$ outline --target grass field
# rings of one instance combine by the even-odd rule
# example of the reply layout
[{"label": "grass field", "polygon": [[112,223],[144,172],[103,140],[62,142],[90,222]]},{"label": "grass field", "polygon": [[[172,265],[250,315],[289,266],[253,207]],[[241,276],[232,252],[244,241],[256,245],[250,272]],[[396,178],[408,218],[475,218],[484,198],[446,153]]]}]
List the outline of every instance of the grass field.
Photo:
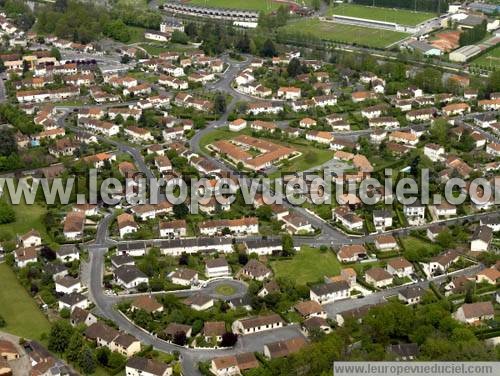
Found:
[{"label": "grass field", "polygon": [[11,269],[5,264],[0,264],[0,314],[6,320],[7,326],[1,329],[5,331],[24,338],[40,340],[43,333],[48,334],[50,330],[50,324],[46,318],[39,309],[34,300],[29,295],[17,280],[15,275]]},{"label": "grass field", "polygon": [[378,7],[374,7],[352,4],[341,4],[337,6],[331,7],[328,13],[329,16],[334,15],[339,15],[351,17],[397,23],[399,24],[413,26],[436,16],[436,14],[424,12],[417,12],[401,9],[394,9]]},{"label": "grass field", "polygon": [[44,207],[36,204],[32,205],[28,205],[21,203],[18,205],[12,205],[16,214],[16,221],[12,223],[0,225],[0,234],[6,238],[15,238],[16,234],[23,234],[33,228],[39,231],[42,237],[46,236],[46,230],[43,221],[46,210]]},{"label": "grass field", "polygon": [[340,274],[341,266],[334,253],[330,251],[322,253],[318,249],[307,246],[303,246],[299,252],[290,260],[282,260],[270,262],[276,277],[285,277],[290,278],[296,282],[303,285],[309,282],[321,282],[324,276],[331,276]]},{"label": "grass field", "polygon": [[[286,163],[281,169],[281,170],[289,172],[290,171],[302,171],[307,170],[313,167],[321,165],[331,159],[334,155],[331,150],[312,148],[310,144],[306,144],[304,140],[304,145],[293,143],[286,143],[271,139],[268,140],[272,142],[282,144],[295,149],[302,153],[302,155],[294,158]],[[211,153],[206,147],[215,141],[220,140],[227,140],[233,138],[239,134],[251,135],[252,134],[251,130],[246,129],[241,132],[232,132],[227,129],[217,129],[203,136],[200,141],[200,145],[207,153]]]},{"label": "grass field", "polygon": [[490,50],[471,62],[471,64],[475,65],[479,65],[485,67],[491,67],[500,68],[500,46],[498,46],[493,49]]},{"label": "grass field", "polygon": [[227,296],[233,295],[236,291],[234,287],[228,284],[222,284],[218,286],[217,286],[215,290],[217,293],[222,295]]},{"label": "grass field", "polygon": [[349,25],[338,24],[330,22],[323,22],[317,19],[305,19],[291,23],[279,29],[281,31],[287,34],[294,35],[294,34],[309,35],[324,40],[341,43],[362,45],[367,47],[384,48],[408,36],[409,34],[399,32],[361,27]]},{"label": "grass field", "polygon": [[268,12],[275,10],[280,6],[280,3],[269,0],[190,0],[188,4],[219,8],[238,9],[259,11]]}]

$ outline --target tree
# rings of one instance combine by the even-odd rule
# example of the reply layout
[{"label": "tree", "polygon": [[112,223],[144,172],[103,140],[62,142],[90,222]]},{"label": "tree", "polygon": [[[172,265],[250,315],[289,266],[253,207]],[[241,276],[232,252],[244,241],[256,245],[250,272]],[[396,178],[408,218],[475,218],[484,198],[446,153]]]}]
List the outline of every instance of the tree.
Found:
[{"label": "tree", "polygon": [[184,346],[186,344],[187,340],[186,333],[183,331],[179,331],[174,334],[173,340],[172,340],[174,344],[176,344],[180,346]]},{"label": "tree", "polygon": [[178,219],[185,219],[186,217],[189,213],[189,209],[186,204],[182,203],[181,204],[175,205],[174,206],[173,210],[175,218]]},{"label": "tree", "polygon": [[237,50],[242,53],[249,53],[250,51],[250,40],[246,32],[238,39],[238,40],[235,47],[236,47]]},{"label": "tree", "polygon": [[0,61],[0,73],[4,72],[5,70],[5,65],[3,60],[1,58]]},{"label": "tree", "polygon": [[282,238],[282,242],[283,254],[286,256],[293,255],[295,251],[294,249],[292,236],[288,234],[284,234]]},{"label": "tree", "polygon": [[227,332],[222,335],[221,347],[234,347],[237,342],[238,338],[237,334],[236,334],[232,332]]},{"label": "tree", "polygon": [[56,258],[56,254],[51,248],[47,246],[43,246],[40,253],[42,257],[48,261],[54,261]]},{"label": "tree", "polygon": [[4,318],[0,315],[0,328],[4,327],[6,326],[6,322]]},{"label": "tree", "polygon": [[197,32],[198,32],[196,24],[192,22],[189,22],[185,27],[184,32],[191,38],[193,38],[197,36]]},{"label": "tree", "polygon": [[271,218],[273,214],[273,213],[272,209],[270,205],[261,205],[256,211],[256,213],[257,217],[261,220],[269,221]]},{"label": "tree", "polygon": [[59,353],[64,353],[68,346],[71,337],[73,333],[73,329],[69,322],[63,320],[59,320],[53,324],[49,335],[48,348],[50,350]]},{"label": "tree", "polygon": [[224,95],[220,93],[219,93],[215,96],[214,103],[214,109],[215,113],[220,115],[221,114],[225,113],[226,109],[226,99]]},{"label": "tree", "polygon": [[287,72],[290,77],[295,77],[300,74],[302,73],[302,66],[299,59],[298,58],[294,58],[292,59],[291,59],[287,67]]},{"label": "tree", "polygon": [[86,374],[91,374],[95,372],[97,366],[95,354],[92,351],[88,346],[86,346],[81,350],[80,355],[78,360],[78,364],[82,371]]},{"label": "tree", "polygon": [[321,1],[319,0],[312,0],[312,3],[311,4],[313,9],[317,11],[320,9],[321,5]]},{"label": "tree", "polygon": [[11,223],[15,221],[16,217],[15,211],[14,210],[11,205],[10,205],[6,202],[4,200],[0,200],[0,224],[2,224]]},{"label": "tree", "polygon": [[107,366],[112,369],[120,369],[124,367],[126,360],[126,358],[122,355],[116,352],[112,352],[109,357],[108,361]]},{"label": "tree", "polygon": [[96,349],[96,358],[99,363],[104,366],[107,366],[111,352],[107,347],[100,347]]},{"label": "tree", "polygon": [[0,155],[4,156],[8,156],[17,153],[17,146],[13,132],[9,131],[4,131],[0,133]]},{"label": "tree", "polygon": [[454,243],[454,239],[451,233],[448,228],[446,228],[438,234],[436,238],[436,242],[442,247],[446,249],[449,248],[453,247]]},{"label": "tree", "polygon": [[71,337],[66,351],[66,355],[68,359],[72,362],[77,362],[79,358],[81,350],[84,345],[84,341],[81,333],[80,333],[76,331]]},{"label": "tree", "polygon": [[261,55],[265,57],[273,57],[277,55],[277,52],[274,44],[271,39],[266,39],[266,40],[262,46],[261,51]]},{"label": "tree", "polygon": [[174,43],[183,44],[187,44],[189,40],[189,38],[187,34],[178,30],[176,30],[172,33],[171,42]]},{"label": "tree", "polygon": [[433,123],[430,129],[430,133],[432,138],[433,139],[438,143],[445,146],[448,140],[448,134],[449,126],[447,121],[443,119],[436,119]]},{"label": "tree", "polygon": [[58,12],[63,13],[67,10],[68,4],[67,0],[56,0],[54,4],[54,10]]}]

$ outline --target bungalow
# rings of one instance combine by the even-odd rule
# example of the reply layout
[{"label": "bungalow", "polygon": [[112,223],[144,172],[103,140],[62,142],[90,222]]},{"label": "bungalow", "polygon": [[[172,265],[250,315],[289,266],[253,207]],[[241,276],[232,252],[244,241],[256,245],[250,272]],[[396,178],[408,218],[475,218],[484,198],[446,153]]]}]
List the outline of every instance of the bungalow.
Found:
[{"label": "bungalow", "polygon": [[122,239],[125,235],[133,233],[138,231],[138,226],[134,219],[134,218],[131,214],[125,213],[123,213],[117,216],[117,223],[120,236]]},{"label": "bungalow", "polygon": [[216,358],[212,360],[210,370],[214,375],[219,376],[228,376],[239,375],[243,372],[251,369],[259,367],[259,363],[255,357],[254,353],[248,352],[250,353],[241,353],[234,355],[230,355]]},{"label": "bungalow", "polygon": [[71,312],[76,308],[87,309],[89,305],[88,299],[84,296],[77,292],[71,292],[73,293],[63,295],[59,298],[58,303],[58,309],[61,310],[66,308]]},{"label": "bungalow", "polygon": [[56,278],[55,285],[55,289],[57,293],[70,294],[74,292],[80,292],[84,289],[83,288],[79,279],[74,278],[68,275],[65,276],[57,279]]},{"label": "bungalow", "polygon": [[191,296],[184,300],[184,304],[188,305],[190,308],[196,311],[203,311],[212,308],[214,305],[214,299],[209,296],[202,293],[195,293],[197,294]]},{"label": "bungalow", "polygon": [[493,232],[491,228],[487,226],[480,226],[476,228],[472,238],[470,249],[474,252],[484,252],[488,251],[488,249],[493,239]]},{"label": "bungalow", "polygon": [[492,217],[488,217],[484,218],[484,217],[480,219],[480,226],[486,226],[492,229],[493,232],[497,232],[500,231],[500,218],[494,216]]},{"label": "bungalow", "polygon": [[243,218],[230,220],[209,220],[201,222],[198,226],[201,234],[211,236],[222,233],[227,229],[232,233],[239,234],[255,234],[259,232],[258,225],[258,219],[255,217],[247,217]]},{"label": "bungalow", "polygon": [[42,240],[40,234],[37,230],[32,229],[26,233],[18,238],[19,239],[19,243],[21,244],[23,248],[33,247],[37,247],[41,245],[42,244]]},{"label": "bungalow", "polygon": [[155,165],[160,173],[164,174],[165,173],[172,171],[172,165],[170,159],[166,156],[162,155],[164,156],[159,155],[154,157],[154,161]]},{"label": "bungalow", "polygon": [[254,130],[272,133],[274,133],[277,128],[276,124],[269,122],[258,120],[254,120],[256,121],[253,121],[250,127]]},{"label": "bungalow", "polygon": [[202,331],[202,335],[205,339],[206,342],[210,342],[214,341],[219,342],[222,340],[222,336],[226,333],[226,326],[225,322],[221,321],[205,321]]},{"label": "bungalow", "polygon": [[457,210],[456,206],[445,201],[441,203],[433,206],[435,212],[438,217],[446,217],[446,218],[457,215]]},{"label": "bungalow", "polygon": [[275,102],[250,102],[247,106],[247,112],[250,114],[254,115],[258,115],[262,113],[273,114],[277,114],[283,111],[283,105]]},{"label": "bungalow", "polygon": [[64,244],[66,245],[61,245],[59,249],[56,252],[56,258],[62,262],[64,263],[69,262],[71,262],[75,260],[79,260],[80,258],[79,252],[77,248],[74,244]]},{"label": "bungalow", "polygon": [[397,241],[393,235],[388,234],[386,235],[380,235],[376,237],[374,242],[376,249],[380,251],[384,251],[393,250],[398,248],[398,244]]},{"label": "bungalow", "polygon": [[316,120],[309,118],[306,117],[306,118],[301,119],[299,122],[299,127],[308,129],[317,125],[317,124]]},{"label": "bungalow", "polygon": [[466,103],[454,103],[443,107],[442,111],[443,111],[444,115],[448,116],[461,115],[465,112],[470,112],[470,106]]},{"label": "bungalow", "polygon": [[341,280],[333,282],[327,283],[312,286],[310,289],[310,299],[320,304],[324,304],[336,301],[336,300],[345,299],[349,297],[350,287],[349,283],[344,280]]},{"label": "bungalow", "polygon": [[416,145],[418,142],[418,137],[415,135],[411,133],[400,131],[393,131],[389,136],[389,141],[399,142],[400,143],[412,145]]},{"label": "bungalow", "polygon": [[365,272],[365,279],[367,283],[371,284],[376,287],[379,288],[385,287],[393,283],[393,276],[388,272],[386,270],[379,267],[372,267]]},{"label": "bungalow", "polygon": [[282,243],[281,239],[277,238],[269,238],[265,239],[245,240],[244,244],[246,249],[246,253],[249,254],[254,253],[260,256],[263,255],[268,255],[282,251]]},{"label": "bungalow", "polygon": [[352,245],[343,245],[337,253],[337,257],[340,262],[355,262],[367,258],[367,252],[366,248],[362,245],[358,244]]},{"label": "bungalow", "polygon": [[115,280],[118,284],[127,289],[133,289],[137,287],[142,284],[148,284],[148,277],[134,265],[124,265],[117,268],[114,272]]},{"label": "bungalow", "polygon": [[126,376],[171,376],[173,372],[172,366],[168,364],[152,359],[140,357],[133,357],[128,360],[126,364],[125,371]]},{"label": "bungalow", "polygon": [[500,155],[500,145],[499,143],[491,142],[486,146],[486,153],[487,153],[494,156],[495,157],[499,157]]},{"label": "bungalow", "polygon": [[196,284],[198,281],[198,272],[194,270],[182,268],[180,269],[179,269],[174,272],[169,276],[172,282],[172,283],[183,286],[188,286]]},{"label": "bungalow", "polygon": [[68,212],[64,221],[63,233],[66,238],[70,240],[75,240],[83,237],[84,226],[85,222],[85,215],[78,212],[70,211],[72,212]]},{"label": "bungalow", "polygon": [[364,117],[368,119],[372,119],[380,117],[384,111],[388,110],[388,106],[384,104],[381,104],[377,105],[371,106],[361,109],[361,113],[362,117]]},{"label": "bungalow", "polygon": [[129,255],[125,254],[118,254],[116,255],[111,257],[111,263],[112,267],[116,269],[124,265],[134,265],[135,261],[133,257]]},{"label": "bungalow", "polygon": [[302,301],[298,303],[293,308],[305,319],[312,317],[320,317],[326,319],[327,315],[321,304],[316,301],[311,300],[307,301]]},{"label": "bungalow", "polygon": [[83,324],[87,327],[91,326],[92,324],[97,323],[97,317],[95,316],[90,312],[86,310],[82,309],[78,307],[75,307],[71,313],[70,318],[70,322],[72,326],[78,326]]},{"label": "bungalow", "polygon": [[180,238],[181,237],[185,237],[187,233],[187,224],[185,220],[181,219],[182,220],[162,221],[160,222],[159,227],[160,237],[166,237],[172,239]]},{"label": "bungalow", "polygon": [[355,103],[359,103],[365,101],[365,100],[376,99],[376,95],[374,92],[366,91],[355,91],[357,92],[353,92],[351,96],[353,102]]},{"label": "bungalow", "polygon": [[153,141],[154,139],[149,130],[135,126],[129,126],[123,129],[126,135],[132,138],[132,140],[138,142],[142,142]]},{"label": "bungalow", "polygon": [[400,126],[399,122],[396,118],[392,117],[377,117],[379,118],[374,118],[369,120],[369,127],[371,128],[375,128],[379,127],[384,128],[396,128]]},{"label": "bungalow", "polygon": [[248,278],[257,280],[258,281],[263,281],[271,277],[272,273],[270,269],[266,266],[260,262],[254,259],[250,259],[247,263],[238,273],[238,275]]},{"label": "bungalow", "polygon": [[16,264],[17,267],[20,268],[26,267],[29,263],[33,263],[37,262],[39,253],[38,249],[34,247],[29,247],[25,248],[19,248],[14,251],[14,257]]},{"label": "bungalow", "polygon": [[432,119],[436,113],[438,111],[434,108],[421,108],[423,109],[418,109],[407,112],[406,117],[407,121],[428,121]]},{"label": "bungalow", "polygon": [[285,323],[279,315],[275,314],[271,314],[267,315],[259,316],[243,319],[239,319],[233,322],[232,327],[232,331],[239,334],[243,335],[265,331],[283,327]]},{"label": "bungalow", "polygon": [[340,222],[343,226],[352,231],[361,230],[363,227],[363,219],[350,210],[349,206],[339,206],[332,210],[332,216],[335,221]]},{"label": "bungalow", "polygon": [[486,268],[479,272],[476,276],[476,282],[481,283],[485,282],[489,284],[496,285],[497,283],[500,279],[500,271],[498,270],[494,267],[489,267],[491,268]]},{"label": "bungalow", "polygon": [[399,258],[389,260],[387,264],[387,270],[390,274],[394,276],[395,275],[401,278],[405,277],[409,277],[414,272],[413,265],[407,260],[403,257],[399,257]]},{"label": "bungalow", "polygon": [[268,359],[273,359],[286,357],[292,354],[297,352],[301,349],[307,344],[306,340],[302,336],[298,336],[293,338],[276,342],[271,343],[264,345],[264,356]]},{"label": "bungalow", "polygon": [[419,286],[408,286],[408,287],[398,291],[398,299],[403,302],[409,305],[415,304],[419,303],[424,295],[425,295],[426,291]]},{"label": "bungalow", "polygon": [[243,119],[239,118],[229,123],[229,130],[234,132],[238,132],[246,128],[247,125],[247,121]]},{"label": "bungalow", "polygon": [[133,311],[138,310],[142,310],[148,313],[158,313],[163,312],[163,305],[159,303],[154,296],[142,295],[134,299],[130,305],[130,309]]},{"label": "bungalow", "polygon": [[423,266],[424,271],[428,276],[438,275],[446,272],[449,267],[460,258],[460,254],[459,254],[454,250],[449,250],[445,252],[432,258],[428,263],[424,263]]},{"label": "bungalow", "polygon": [[175,77],[167,75],[161,75],[158,80],[158,84],[169,87],[170,88],[176,90],[184,90],[188,89],[188,84],[187,82]]},{"label": "bungalow", "polygon": [[493,319],[495,313],[493,305],[489,300],[485,302],[479,302],[467,304],[463,304],[453,315],[454,318],[459,321],[468,324],[477,324],[482,321],[489,320]]},{"label": "bungalow", "polygon": [[295,212],[291,212],[287,215],[281,217],[281,221],[284,223],[282,228],[286,229],[288,233],[293,234],[305,234],[310,233],[314,231],[314,229],[308,219],[301,215]]},{"label": "bungalow", "polygon": [[478,102],[478,106],[483,110],[496,110],[500,109],[500,98],[495,98],[497,99],[491,99],[479,100]]},{"label": "bungalow", "polygon": [[317,142],[323,144],[329,144],[334,140],[334,136],[329,132],[323,131],[313,131],[306,134],[306,140]]}]

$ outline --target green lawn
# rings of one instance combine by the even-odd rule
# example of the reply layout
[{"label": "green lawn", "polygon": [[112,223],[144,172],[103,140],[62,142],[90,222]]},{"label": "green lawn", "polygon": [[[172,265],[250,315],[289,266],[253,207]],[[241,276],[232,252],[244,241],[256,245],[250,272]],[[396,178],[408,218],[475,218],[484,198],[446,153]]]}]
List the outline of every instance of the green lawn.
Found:
[{"label": "green lawn", "polygon": [[0,225],[0,234],[7,238],[15,239],[16,234],[24,234],[33,228],[39,231],[42,237],[46,236],[46,230],[43,222],[46,211],[46,208],[37,204],[27,205],[23,202],[18,205],[12,205],[16,214],[16,221],[12,223]]},{"label": "green lawn", "polygon": [[0,315],[6,320],[7,326],[1,329],[5,331],[24,338],[40,340],[43,333],[48,334],[50,330],[50,324],[46,318],[39,309],[35,302],[18,281],[13,271],[5,264],[5,263],[0,265]]},{"label": "green lawn", "polygon": [[479,65],[483,67],[496,68],[496,69],[500,68],[500,45],[489,51],[480,56],[472,61],[471,64],[475,65]]},{"label": "green lawn", "polygon": [[299,21],[291,23],[279,29],[282,32],[291,36],[297,35],[310,36],[323,40],[341,43],[352,44],[356,44],[368,47],[380,48],[384,48],[408,36],[406,33],[348,25],[338,24],[330,22],[323,22],[317,19],[303,19]]},{"label": "green lawn", "polygon": [[438,244],[423,240],[412,236],[408,236],[400,239],[403,246],[405,250],[425,248],[431,250],[432,253],[435,254],[439,253],[442,249]]},{"label": "green lawn", "polygon": [[281,260],[271,262],[271,266],[274,272],[276,277],[285,277],[290,278],[298,284],[304,285],[309,282],[321,282],[324,276],[331,276],[340,274],[341,266],[335,255],[331,250],[323,253],[318,249],[307,246],[303,246],[299,252],[290,260]]},{"label": "green lawn", "polygon": [[[309,143],[302,139],[303,143],[289,143],[271,139],[269,141],[287,146],[296,149],[303,154],[287,162],[280,169],[285,172],[296,171],[302,171],[307,170],[313,167],[321,165],[331,159],[334,155],[332,151],[327,149],[320,149],[312,147]],[[206,153],[211,153],[206,147],[210,144],[219,140],[228,140],[240,134],[252,135],[252,131],[248,128],[240,132],[232,132],[225,128],[212,131],[201,138],[200,143],[200,147],[203,148]],[[274,177],[275,173],[270,176]]]},{"label": "green lawn", "polygon": [[217,294],[228,296],[233,295],[236,291],[234,287],[230,285],[226,284],[222,284],[218,286],[217,286],[215,290]]},{"label": "green lawn", "polygon": [[354,4],[339,4],[341,5],[331,7],[327,14],[330,16],[335,15],[339,15],[351,17],[389,22],[412,26],[437,16],[435,14],[426,12],[416,12],[409,10],[366,6]]},{"label": "green lawn", "polygon": [[197,5],[218,8],[224,8],[239,9],[260,11],[269,12],[277,9],[280,5],[280,3],[269,0],[190,0],[188,4]]}]

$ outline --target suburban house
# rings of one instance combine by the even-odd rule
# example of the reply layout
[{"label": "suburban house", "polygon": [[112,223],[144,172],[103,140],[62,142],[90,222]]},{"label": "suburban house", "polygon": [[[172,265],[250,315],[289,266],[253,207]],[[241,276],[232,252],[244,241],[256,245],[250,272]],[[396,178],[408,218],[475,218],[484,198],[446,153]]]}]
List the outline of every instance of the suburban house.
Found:
[{"label": "suburban house", "polygon": [[233,322],[232,329],[234,333],[238,333],[242,335],[261,332],[278,328],[282,327],[286,324],[279,315],[275,314],[268,314],[270,315],[258,316],[249,318],[239,319]]},{"label": "suburban house", "polygon": [[363,259],[367,257],[367,251],[363,245],[355,244],[357,245],[343,245],[337,253],[337,257],[340,262],[355,262]]},{"label": "suburban house", "polygon": [[425,290],[418,286],[408,286],[408,287],[398,291],[398,299],[403,302],[410,305],[419,303],[426,292]]},{"label": "suburban house", "polygon": [[339,280],[339,281],[315,285],[310,288],[310,299],[320,304],[330,303],[341,299],[345,299],[349,297],[350,287],[349,283],[344,280]]},{"label": "suburban house", "polygon": [[463,304],[453,315],[454,318],[459,321],[468,324],[477,324],[481,322],[481,321],[490,320],[494,318],[495,311],[493,305],[489,300],[484,302],[479,302],[467,304]]},{"label": "suburban house", "polygon": [[257,280],[258,281],[262,281],[271,277],[272,273],[270,269],[262,263],[254,259],[250,259],[247,263],[238,273],[238,275],[248,278]]},{"label": "suburban house", "polygon": [[147,276],[134,265],[123,265],[116,269],[114,272],[115,279],[118,284],[127,289],[132,289],[137,288],[141,284],[148,284],[149,280]]},{"label": "suburban house", "polygon": [[231,272],[230,267],[226,259],[222,257],[205,261],[205,275],[210,278],[221,277],[225,277],[230,276]]},{"label": "suburban house", "polygon": [[241,375],[242,372],[255,368],[259,367],[259,363],[256,358],[253,352],[247,353],[239,353],[235,355],[230,355],[216,358],[212,360],[210,370],[214,375],[219,376],[226,376]]},{"label": "suburban house", "polygon": [[264,356],[269,359],[274,359],[279,358],[286,357],[298,351],[304,347],[307,343],[304,337],[300,336],[289,339],[275,342],[264,345]]},{"label": "suburban house", "polygon": [[387,263],[387,270],[391,275],[400,277],[401,278],[405,277],[409,277],[414,271],[413,265],[407,260],[403,256],[398,258],[389,260]]},{"label": "suburban house", "polygon": [[316,301],[308,300],[310,301],[302,301],[298,303],[293,307],[305,320],[311,317],[321,317],[326,319],[327,315],[321,304]]},{"label": "suburban house", "polygon": [[393,276],[389,272],[382,268],[378,267],[372,267],[365,272],[365,278],[366,282],[378,288],[385,287],[393,283]]},{"label": "suburban house", "polygon": [[377,250],[382,251],[386,251],[396,249],[398,248],[398,244],[396,239],[395,239],[393,235],[380,235],[375,238],[374,244]]},{"label": "suburban house", "polygon": [[185,219],[178,219],[180,220],[164,221],[160,221],[159,226],[160,237],[166,237],[172,239],[180,238],[186,236],[187,232],[187,225]]},{"label": "suburban house", "polygon": [[168,364],[152,359],[140,357],[132,357],[127,361],[125,369],[125,374],[128,376],[172,376],[172,367]]},{"label": "suburban house", "polygon": [[179,269],[174,272],[169,276],[172,282],[172,283],[183,286],[187,286],[195,284],[198,282],[198,272],[194,270],[182,268],[180,269]]},{"label": "suburban house", "polygon": [[425,273],[430,276],[437,275],[445,273],[450,266],[460,258],[460,254],[454,250],[449,250],[445,252],[432,258],[428,263],[423,263],[423,268]]},{"label": "suburban house", "polygon": [[487,251],[493,239],[493,232],[491,228],[487,226],[478,226],[475,231],[472,238],[470,247],[471,251],[476,252],[483,252]]}]

